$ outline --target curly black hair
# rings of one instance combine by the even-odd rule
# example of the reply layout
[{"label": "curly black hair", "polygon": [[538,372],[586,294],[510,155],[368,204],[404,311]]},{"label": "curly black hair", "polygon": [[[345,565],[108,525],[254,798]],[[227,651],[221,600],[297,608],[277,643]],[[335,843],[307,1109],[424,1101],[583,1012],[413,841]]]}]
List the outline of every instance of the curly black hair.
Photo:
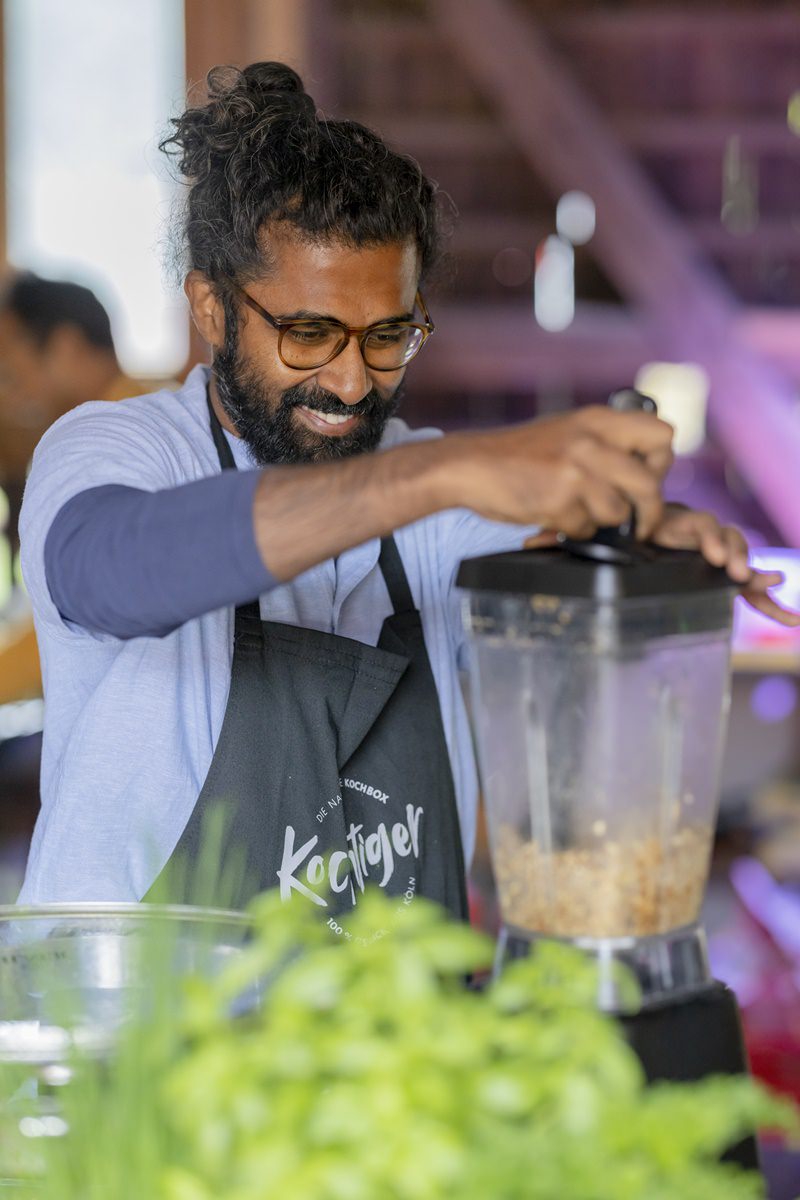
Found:
[{"label": "curly black hair", "polygon": [[375,133],[354,121],[322,119],[296,71],[279,62],[256,62],[244,68],[214,67],[207,76],[208,101],[172,120],[173,131],[159,146],[174,158],[188,186],[183,232],[184,254],[188,267],[201,270],[213,283],[248,282],[269,270],[269,251],[263,235],[266,226],[278,222],[288,223],[313,241],[338,242],[352,246],[373,246],[413,239],[418,246],[422,274],[428,273],[438,254],[440,235],[436,188],[413,159],[391,150]]}]

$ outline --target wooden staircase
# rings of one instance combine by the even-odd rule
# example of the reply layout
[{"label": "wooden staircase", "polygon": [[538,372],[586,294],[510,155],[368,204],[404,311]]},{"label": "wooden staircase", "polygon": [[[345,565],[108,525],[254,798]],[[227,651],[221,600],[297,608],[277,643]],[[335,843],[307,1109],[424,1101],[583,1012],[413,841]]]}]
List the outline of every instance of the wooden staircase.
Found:
[{"label": "wooden staircase", "polygon": [[[787,516],[800,457],[800,423],[795,429],[794,396],[800,377],[800,138],[787,123],[787,102],[800,88],[800,8],[771,0],[683,7],[634,0],[608,5],[531,0],[331,0],[330,93],[336,111],[362,121],[417,158],[457,207],[448,267],[429,291],[438,333],[410,376],[410,419],[455,425],[516,418],[578,402],[602,400],[611,388],[630,382],[639,364],[653,357],[700,360],[712,375],[712,419],[721,457],[735,460],[784,538],[800,544],[800,517]],[[576,252],[577,314],[571,329],[547,335],[534,324],[531,275],[536,245],[555,228],[555,200],[570,186],[584,187],[598,204],[598,234]],[[767,433],[752,435],[760,413]],[[514,273],[501,270],[511,251]]]}]

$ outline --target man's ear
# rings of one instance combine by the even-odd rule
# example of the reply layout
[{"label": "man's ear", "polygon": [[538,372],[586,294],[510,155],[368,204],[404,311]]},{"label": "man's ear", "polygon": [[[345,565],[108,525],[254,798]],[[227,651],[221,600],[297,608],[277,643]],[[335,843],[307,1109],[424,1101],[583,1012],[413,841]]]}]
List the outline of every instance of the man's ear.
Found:
[{"label": "man's ear", "polygon": [[205,341],[215,350],[223,347],[225,336],[225,328],[224,307],[210,280],[200,270],[191,270],[184,281],[184,290],[188,299],[194,324]]}]

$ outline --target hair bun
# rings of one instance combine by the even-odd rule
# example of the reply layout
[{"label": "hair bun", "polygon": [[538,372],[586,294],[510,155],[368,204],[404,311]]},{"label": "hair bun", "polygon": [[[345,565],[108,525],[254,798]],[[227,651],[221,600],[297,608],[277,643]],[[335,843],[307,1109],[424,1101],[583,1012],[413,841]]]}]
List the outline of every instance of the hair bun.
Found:
[{"label": "hair bun", "polygon": [[298,74],[291,68],[279,62],[257,62],[242,69],[230,66],[215,66],[207,75],[208,101],[200,106],[188,109],[183,116],[172,121],[174,132],[161,143],[161,148],[176,155],[181,173],[188,179],[195,181],[208,176],[216,163],[224,162],[233,170],[238,159],[260,154],[283,125],[293,131],[299,126],[311,130],[316,124],[316,105],[306,91]]},{"label": "hair bun", "polygon": [[[186,184],[182,236],[191,268],[201,271],[225,293],[224,282],[259,279],[271,264],[270,235],[276,223],[284,223],[301,238],[328,240],[355,247],[415,241],[422,270],[427,270],[435,257],[438,233],[435,190],[414,160],[394,152],[374,133],[353,122],[328,119],[318,113],[297,72],[283,63],[268,61],[237,67],[216,66],[207,75],[207,93],[171,122],[172,133],[161,142],[161,148],[173,158]],[[225,317],[234,320],[233,309]]]},{"label": "hair bun", "polygon": [[240,118],[247,108],[262,115],[266,112],[277,116],[281,110],[290,111],[296,116],[301,112],[312,118],[316,116],[316,107],[312,98],[306,91],[299,75],[291,67],[279,62],[254,62],[243,69],[223,66],[212,68],[207,77],[207,83],[210,102],[235,110]]}]

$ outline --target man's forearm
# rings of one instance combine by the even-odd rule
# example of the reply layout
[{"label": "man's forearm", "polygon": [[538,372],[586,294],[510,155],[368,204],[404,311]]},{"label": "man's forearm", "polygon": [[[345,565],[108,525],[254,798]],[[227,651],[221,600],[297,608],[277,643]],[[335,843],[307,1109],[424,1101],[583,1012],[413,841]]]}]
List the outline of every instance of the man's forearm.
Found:
[{"label": "man's forearm", "polygon": [[383,536],[404,525],[458,503],[451,464],[458,437],[418,442],[373,455],[364,455],[334,463],[273,468],[263,475],[254,495],[254,528],[256,543],[267,568],[276,579],[289,580],[309,568],[373,538]]},{"label": "man's forearm", "polygon": [[580,411],[486,432],[462,432],[336,463],[276,468],[260,481],[254,497],[254,536],[262,560],[276,579],[286,580],[348,548],[446,508],[466,507],[489,520],[540,526],[580,537],[590,536],[598,526],[619,524],[635,512],[638,533],[646,538],[661,517],[660,479],[671,461],[671,427],[647,414],[616,412],[607,408],[588,408]]},{"label": "man's forearm", "polygon": [[161,635],[213,609],[243,602],[352,547],[444,509],[465,507],[490,520],[561,530],[574,537],[589,536],[598,525],[619,524],[635,508],[639,535],[648,537],[662,516],[659,482],[670,460],[670,427],[645,414],[590,409],[502,430],[460,433],[332,463],[272,467],[266,471],[228,472],[153,494],[118,485],[90,489],[67,502],[52,523],[44,549],[46,582],[61,616],[87,628],[121,637]]}]

